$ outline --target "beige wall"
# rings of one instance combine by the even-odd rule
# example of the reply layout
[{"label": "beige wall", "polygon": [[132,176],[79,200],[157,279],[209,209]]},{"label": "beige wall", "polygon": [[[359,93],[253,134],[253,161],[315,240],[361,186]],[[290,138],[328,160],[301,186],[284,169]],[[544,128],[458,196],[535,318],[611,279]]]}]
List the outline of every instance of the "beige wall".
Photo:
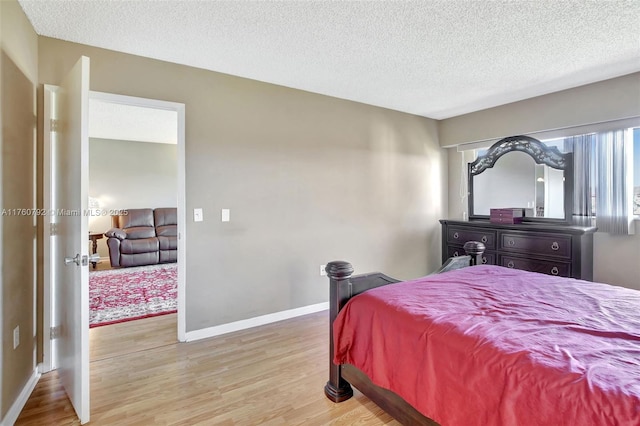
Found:
[{"label": "beige wall", "polygon": [[[89,195],[100,200],[100,209],[107,212],[111,209],[177,207],[177,145],[167,144],[90,138],[89,148]],[[97,215],[89,218],[89,227],[91,231],[104,232],[111,228],[111,217],[107,215]],[[105,238],[98,241],[98,251],[101,257],[109,257]]]},{"label": "beige wall", "polygon": [[612,235],[605,233],[597,232],[594,237],[594,281],[598,281],[640,290],[640,262],[638,261],[640,252],[640,221],[635,221],[636,235],[624,236]]},{"label": "beige wall", "polygon": [[[187,266],[186,310],[188,331],[328,301],[327,279],[319,276],[319,266],[337,258],[351,261],[358,272],[381,270],[401,278],[417,277],[437,268],[440,256],[438,219],[446,212],[446,153],[438,146],[436,121],[397,112],[236,77],[41,37],[39,41],[39,82],[56,83],[81,54],[91,57],[91,90],[101,91],[186,103],[186,148]],[[193,223],[192,208],[204,208],[204,222]],[[231,209],[231,223],[219,222],[221,208]]]},{"label": "beige wall", "polygon": [[[443,146],[452,144],[566,127],[577,125],[625,118],[640,115],[640,72],[630,75],[543,96],[446,120],[439,122],[440,142]],[[640,222],[636,222],[637,235],[627,236],[614,236],[597,232],[594,238],[594,280],[627,287],[640,289],[640,263],[637,258],[640,251]],[[448,150],[449,209],[448,218],[460,219],[467,208],[467,199],[460,196],[461,180],[467,178],[462,173],[466,166],[466,162],[473,161],[468,151],[463,161],[461,153],[452,148]]]},{"label": "beige wall", "polygon": [[448,147],[460,144],[521,134],[529,134],[537,132],[576,126],[636,116],[640,115],[640,72],[525,100],[448,119],[439,122],[439,141],[441,146]]},{"label": "beige wall", "polygon": [[[0,35],[2,47],[0,63],[0,82],[1,104],[0,108],[2,156],[1,167],[2,209],[29,209],[34,207],[34,176],[35,98],[37,78],[37,36],[16,1],[1,1],[0,6]],[[35,223],[33,216],[17,214],[4,214],[1,219],[2,229],[0,238],[2,293],[1,331],[2,335],[2,393],[0,417],[3,418],[35,370],[34,355],[34,264]],[[20,344],[13,350],[13,329],[18,326],[20,331]]]}]

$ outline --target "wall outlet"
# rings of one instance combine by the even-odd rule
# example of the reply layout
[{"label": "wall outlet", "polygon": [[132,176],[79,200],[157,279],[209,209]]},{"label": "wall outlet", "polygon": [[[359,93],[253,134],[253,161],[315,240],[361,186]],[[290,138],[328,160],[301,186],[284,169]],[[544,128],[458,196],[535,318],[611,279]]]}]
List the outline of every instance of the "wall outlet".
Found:
[{"label": "wall outlet", "polygon": [[13,331],[13,349],[15,350],[18,346],[20,342],[20,339],[19,326],[16,326]]},{"label": "wall outlet", "polygon": [[327,275],[326,273],[326,269],[325,271],[326,265],[324,264],[322,265],[320,265],[320,276],[325,276]]}]

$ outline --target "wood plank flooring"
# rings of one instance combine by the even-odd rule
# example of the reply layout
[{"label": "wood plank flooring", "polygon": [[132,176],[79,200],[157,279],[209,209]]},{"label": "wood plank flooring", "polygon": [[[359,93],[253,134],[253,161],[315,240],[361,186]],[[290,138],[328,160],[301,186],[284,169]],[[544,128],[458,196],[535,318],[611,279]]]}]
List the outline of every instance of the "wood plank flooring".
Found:
[{"label": "wood plank flooring", "polygon": [[[328,312],[320,312],[305,316],[191,343],[177,343],[175,314],[91,329],[91,425],[390,425],[400,425],[356,390],[352,399],[336,405],[325,398],[323,388],[328,376]],[[55,372],[43,375],[15,425],[79,425],[78,421]]]}]

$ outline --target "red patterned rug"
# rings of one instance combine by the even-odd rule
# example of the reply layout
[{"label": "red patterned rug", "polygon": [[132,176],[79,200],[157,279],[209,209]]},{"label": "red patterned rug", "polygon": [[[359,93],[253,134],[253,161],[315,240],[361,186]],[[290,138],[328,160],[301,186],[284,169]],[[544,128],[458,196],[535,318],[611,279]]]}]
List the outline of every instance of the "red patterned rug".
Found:
[{"label": "red patterned rug", "polygon": [[90,328],[116,323],[177,312],[177,263],[166,264],[145,266],[109,270],[93,271],[89,273]]}]

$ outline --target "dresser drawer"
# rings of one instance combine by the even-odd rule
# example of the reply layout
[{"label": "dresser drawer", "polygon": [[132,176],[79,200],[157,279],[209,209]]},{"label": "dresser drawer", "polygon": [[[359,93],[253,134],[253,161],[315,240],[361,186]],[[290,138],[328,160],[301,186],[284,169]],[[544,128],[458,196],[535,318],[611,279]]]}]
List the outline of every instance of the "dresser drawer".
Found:
[{"label": "dresser drawer", "polygon": [[[447,248],[447,258],[461,256],[467,254],[462,246],[453,246],[449,245]],[[482,258],[482,263],[484,264],[495,265],[495,252],[484,252]]]},{"label": "dresser drawer", "polygon": [[[482,242],[488,251],[496,248],[496,232],[492,230],[476,230],[454,227],[449,227],[447,233],[447,242],[450,243],[462,245],[466,242],[471,241],[475,241]],[[464,254],[463,250],[462,254]]]},{"label": "dresser drawer", "polygon": [[559,257],[567,259],[571,259],[571,237],[563,235],[546,236],[512,233],[501,233],[499,245],[499,249],[512,252],[525,253],[532,255],[538,255]]},{"label": "dresser drawer", "polygon": [[442,225],[441,246],[441,254],[443,262],[455,254],[464,255],[463,245],[469,241],[482,241],[486,248],[483,254],[487,264],[492,264],[532,271],[587,280],[593,280],[593,238],[596,228],[591,226],[587,227],[562,223],[526,221],[520,224],[491,223],[490,218],[460,221],[444,219],[439,221]]},{"label": "dresser drawer", "polygon": [[499,258],[499,265],[516,269],[542,273],[555,276],[570,277],[571,275],[571,267],[570,263],[540,260],[515,257],[516,256],[501,255]]}]

